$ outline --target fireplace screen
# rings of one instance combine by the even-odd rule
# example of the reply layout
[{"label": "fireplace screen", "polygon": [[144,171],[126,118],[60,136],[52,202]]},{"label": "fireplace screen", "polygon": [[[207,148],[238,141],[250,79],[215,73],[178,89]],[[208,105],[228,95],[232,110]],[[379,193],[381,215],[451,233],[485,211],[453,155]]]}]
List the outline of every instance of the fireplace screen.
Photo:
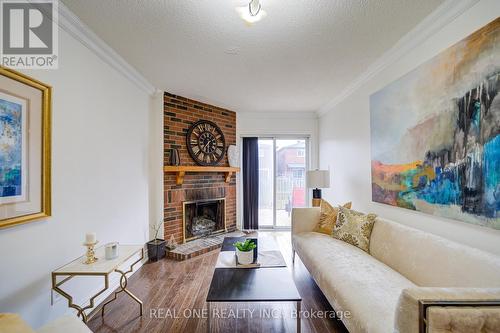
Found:
[{"label": "fireplace screen", "polygon": [[204,200],[188,202],[184,202],[184,241],[188,241],[222,231],[225,231],[225,199],[216,199],[214,200]]}]

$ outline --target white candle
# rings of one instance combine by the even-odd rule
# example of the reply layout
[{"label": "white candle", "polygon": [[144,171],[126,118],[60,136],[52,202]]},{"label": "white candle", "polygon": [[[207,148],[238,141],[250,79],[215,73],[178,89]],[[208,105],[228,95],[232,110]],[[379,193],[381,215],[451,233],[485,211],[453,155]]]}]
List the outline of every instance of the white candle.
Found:
[{"label": "white candle", "polygon": [[86,234],[85,239],[87,244],[92,244],[96,242],[96,234],[95,232],[91,232]]}]

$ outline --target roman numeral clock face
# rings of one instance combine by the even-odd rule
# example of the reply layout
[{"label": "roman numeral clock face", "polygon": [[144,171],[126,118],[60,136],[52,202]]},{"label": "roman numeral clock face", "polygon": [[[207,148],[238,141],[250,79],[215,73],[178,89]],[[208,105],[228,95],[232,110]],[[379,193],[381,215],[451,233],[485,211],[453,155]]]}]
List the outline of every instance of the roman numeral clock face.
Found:
[{"label": "roman numeral clock face", "polygon": [[188,152],[197,164],[206,166],[215,165],[224,157],[225,151],[225,141],[224,136],[220,128],[214,123],[206,120],[202,120],[193,124],[188,130],[186,140],[187,138],[187,144]]}]

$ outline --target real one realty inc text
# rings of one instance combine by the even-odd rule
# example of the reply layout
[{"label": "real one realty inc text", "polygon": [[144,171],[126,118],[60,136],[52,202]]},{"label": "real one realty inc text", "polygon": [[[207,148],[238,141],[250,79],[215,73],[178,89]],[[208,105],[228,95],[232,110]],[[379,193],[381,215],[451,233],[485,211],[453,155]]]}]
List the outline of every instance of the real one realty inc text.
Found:
[{"label": "real one realty inc text", "polygon": [[[295,319],[299,316],[302,318],[336,319],[341,320],[345,318],[351,318],[351,313],[348,311],[333,311],[315,310],[313,309],[297,311],[296,309],[286,310],[273,308],[269,309],[241,308],[236,309],[228,308],[213,308],[211,310],[210,317],[216,319],[239,319],[252,318],[271,319],[290,318]],[[197,309],[180,309],[160,308],[151,308],[149,311],[150,318],[157,319],[194,318],[208,318],[209,313],[207,308]]]}]

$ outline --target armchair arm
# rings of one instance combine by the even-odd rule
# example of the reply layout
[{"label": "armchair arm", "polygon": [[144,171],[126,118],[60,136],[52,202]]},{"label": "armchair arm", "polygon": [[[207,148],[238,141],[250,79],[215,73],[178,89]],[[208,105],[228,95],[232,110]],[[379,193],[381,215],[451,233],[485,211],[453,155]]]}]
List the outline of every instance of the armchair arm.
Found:
[{"label": "armchair arm", "polygon": [[[446,332],[449,327],[462,328],[458,331],[469,332],[481,332],[483,328],[496,327],[500,324],[500,288],[438,288],[422,287],[405,289],[401,294],[396,312],[395,327],[395,332],[406,333]],[[498,332],[493,329],[487,332]]]},{"label": "armchair arm", "polygon": [[313,231],[315,227],[319,221],[320,215],[320,208],[292,208],[292,217],[291,221],[292,231],[292,235],[297,234],[303,232]]}]

